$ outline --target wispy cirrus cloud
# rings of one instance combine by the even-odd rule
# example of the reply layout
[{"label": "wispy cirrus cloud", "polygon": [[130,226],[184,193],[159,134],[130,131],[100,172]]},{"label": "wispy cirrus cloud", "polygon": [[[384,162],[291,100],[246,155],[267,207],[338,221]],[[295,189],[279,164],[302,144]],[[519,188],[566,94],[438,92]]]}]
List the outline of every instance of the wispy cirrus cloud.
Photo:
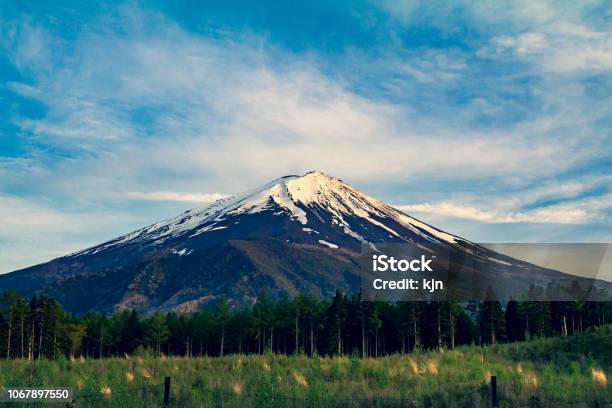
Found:
[{"label": "wispy cirrus cloud", "polygon": [[13,196],[5,194],[0,194],[0,261],[0,273],[10,271],[29,266],[72,252],[77,248],[82,248],[98,243],[101,237],[110,238],[116,231],[113,227],[123,224],[133,226],[133,220],[124,214],[109,212],[103,213],[90,209],[75,211],[64,211],[60,208],[55,208],[49,201],[42,199],[37,200]]},{"label": "wispy cirrus cloud", "polygon": [[151,192],[129,192],[124,195],[128,198],[140,200],[161,201],[172,201],[198,203],[209,203],[229,196],[225,194],[215,193],[187,193],[167,191],[155,191]]},{"label": "wispy cirrus cloud", "polygon": [[[138,30],[127,38],[119,34],[85,32],[75,48],[74,55],[52,68],[35,70],[36,86],[13,82],[9,85],[15,92],[43,103],[50,112],[43,118],[15,118],[16,123],[41,143],[77,153],[76,161],[94,154],[96,172],[106,160],[123,162],[117,170],[148,171],[153,162],[159,168],[167,167],[171,173],[190,169],[192,174],[213,173],[260,180],[281,174],[320,168],[335,174],[348,174],[358,180],[369,181],[391,176],[423,175],[461,169],[466,179],[482,174],[522,173],[526,177],[541,176],[543,172],[555,173],[589,157],[595,140],[590,132],[565,144],[559,143],[565,137],[553,128],[526,127],[529,121],[518,122],[504,128],[477,129],[463,123],[461,133],[436,117],[421,116],[408,104],[369,98],[323,74],[323,64],[315,58],[296,58],[264,43],[258,38],[247,38],[239,43],[206,38],[186,33],[160,16],[153,16],[151,24],[160,28],[155,35],[142,37]],[[426,82],[421,92],[434,85],[449,70],[464,79],[473,73],[458,66],[447,68],[443,52],[432,56],[428,50],[425,55],[412,58],[424,75],[418,75],[397,63],[398,87],[393,93],[399,94],[407,87],[418,88],[417,84]],[[482,113],[486,98],[461,108],[448,106],[458,118]],[[563,121],[556,119],[557,127],[572,120],[566,111]],[[580,147],[580,139],[591,137],[591,145]],[[124,18],[128,28],[134,17],[129,13]],[[331,142],[337,154],[327,154]],[[433,103],[442,103],[444,96],[440,95]],[[535,140],[531,135],[534,131],[540,134]],[[438,61],[435,70],[429,61]]]},{"label": "wispy cirrus cloud", "polygon": [[543,71],[563,73],[570,73],[578,71],[595,72],[607,71],[612,69],[612,33],[608,31],[593,31],[581,25],[573,25],[564,23],[550,25],[539,32],[526,32],[511,36],[505,35],[492,38],[489,46],[483,48],[478,51],[479,55],[485,58],[499,59],[508,61],[518,57],[537,65]]},{"label": "wispy cirrus cloud", "polygon": [[496,224],[519,223],[546,224],[585,224],[597,222],[607,222],[612,205],[612,178],[608,176],[599,176],[586,179],[562,183],[545,185],[530,189],[519,194],[510,194],[498,197],[493,200],[474,195],[455,200],[445,200],[434,202],[405,205],[395,205],[398,209],[408,212],[421,214],[430,217],[448,217],[473,220],[486,223]]},{"label": "wispy cirrus cloud", "polygon": [[410,205],[398,205],[394,207],[406,212],[467,219],[491,223],[525,223],[574,224],[584,224],[591,221],[604,218],[601,211],[611,209],[612,195],[599,198],[582,200],[571,203],[558,204],[536,209],[526,210],[515,209],[511,208],[507,209],[489,205],[480,207],[476,207],[472,205],[449,201],[445,201],[433,203],[425,203]]}]

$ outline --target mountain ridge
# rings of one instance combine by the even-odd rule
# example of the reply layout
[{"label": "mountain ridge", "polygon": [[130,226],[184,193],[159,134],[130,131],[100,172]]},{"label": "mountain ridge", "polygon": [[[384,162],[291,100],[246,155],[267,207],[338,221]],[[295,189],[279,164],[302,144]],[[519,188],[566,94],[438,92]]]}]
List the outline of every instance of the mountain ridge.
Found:
[{"label": "mountain ridge", "polygon": [[[431,226],[356,190],[339,179],[327,175],[319,171],[311,171],[302,176],[291,175],[278,178],[256,189],[218,200],[209,205],[188,210],[179,215],[132,232],[106,242],[68,255],[73,256],[98,252],[114,246],[145,239],[166,241],[174,236],[179,236],[189,231],[191,238],[207,232],[228,228],[222,224],[226,215],[253,214],[266,210],[270,204],[270,200],[289,213],[291,218],[305,226],[309,223],[302,206],[320,206],[327,205],[327,210],[333,213],[332,222],[338,223],[345,233],[362,243],[363,237],[348,226],[343,215],[356,215],[378,225],[399,237],[397,233],[369,217],[370,214],[395,217],[398,222],[407,225],[418,234],[420,229],[429,233],[421,236],[426,239],[439,239],[454,242],[459,238]],[[311,232],[309,227],[305,232]]]},{"label": "mountain ridge", "polygon": [[[268,289],[275,296],[305,292],[327,297],[337,290],[357,292],[360,285],[360,265],[364,257],[364,249],[376,251],[378,246],[389,244],[405,244],[412,247],[450,248],[469,260],[487,266],[481,271],[472,271],[481,279],[490,279],[489,271],[502,279],[510,269],[525,282],[532,271],[543,283],[554,278],[567,279],[566,274],[532,266],[486,249],[465,239],[435,228],[353,188],[341,180],[314,170],[302,176],[291,175],[275,179],[259,188],[225,198],[105,242],[44,263],[0,276],[0,289],[12,288],[26,295],[45,293],[57,298],[71,311],[82,312],[92,309],[107,311],[130,308],[147,312],[157,309],[189,311],[212,304],[221,296],[227,296],[234,305],[254,303],[260,289]],[[522,288],[508,279],[507,287],[515,292]]]}]

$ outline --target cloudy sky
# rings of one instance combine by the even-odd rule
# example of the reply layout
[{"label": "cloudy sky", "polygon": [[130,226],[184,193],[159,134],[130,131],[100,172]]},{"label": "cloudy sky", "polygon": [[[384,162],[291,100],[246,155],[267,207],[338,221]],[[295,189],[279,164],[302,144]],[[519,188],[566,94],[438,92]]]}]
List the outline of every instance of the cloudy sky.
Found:
[{"label": "cloudy sky", "polygon": [[436,226],[478,242],[610,242],[612,210],[612,7],[605,1],[562,2],[514,1],[509,3],[414,1],[383,2],[343,1],[286,2],[260,1],[180,2],[0,2],[0,272],[11,271],[95,244],[231,193],[255,187],[279,176],[319,169]]}]

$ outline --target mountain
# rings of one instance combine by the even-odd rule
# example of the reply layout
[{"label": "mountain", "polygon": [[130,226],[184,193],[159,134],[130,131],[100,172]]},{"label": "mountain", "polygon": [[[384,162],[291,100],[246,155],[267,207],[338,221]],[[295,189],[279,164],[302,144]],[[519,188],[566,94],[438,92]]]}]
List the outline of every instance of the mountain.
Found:
[{"label": "mountain", "polygon": [[319,172],[311,172],[301,176],[288,176],[277,179],[258,189],[219,200],[208,206],[187,211],[178,216],[146,227],[93,247],[38,265],[0,276],[0,290],[13,289],[25,295],[45,293],[59,300],[67,310],[80,313],[93,309],[104,311],[131,308],[147,312],[154,309],[192,311],[216,302],[220,296],[227,296],[234,305],[254,302],[259,291],[265,287],[274,296],[304,292],[325,296],[331,295],[336,289],[355,293],[360,287],[360,269],[366,256],[363,249],[377,250],[377,246],[399,243],[436,252],[450,249],[461,255],[462,265],[484,265],[470,269],[471,279],[499,280],[510,293],[522,294],[532,282],[544,285],[553,280],[568,280],[573,276],[531,265],[488,250],[464,239],[437,229],[357,190],[338,179]]}]

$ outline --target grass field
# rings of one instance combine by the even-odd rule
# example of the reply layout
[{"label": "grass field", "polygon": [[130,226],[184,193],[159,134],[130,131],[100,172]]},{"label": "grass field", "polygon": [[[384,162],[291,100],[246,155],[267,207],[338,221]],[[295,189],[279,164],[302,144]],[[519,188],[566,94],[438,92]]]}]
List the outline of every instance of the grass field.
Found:
[{"label": "grass field", "polygon": [[161,406],[163,380],[166,375],[172,378],[171,407],[221,406],[226,407],[331,406],[490,407],[490,375],[497,375],[500,407],[539,406],[605,407],[612,406],[612,389],[608,377],[612,372],[612,324],[571,337],[535,339],[527,342],[483,347],[471,346],[451,350],[363,359],[356,357],[319,357],[272,355],[233,355],[220,358],[188,358],[137,356],[102,360],[8,361],[0,363],[0,386],[72,387],[75,392],[77,406],[123,406],[128,407]]}]

